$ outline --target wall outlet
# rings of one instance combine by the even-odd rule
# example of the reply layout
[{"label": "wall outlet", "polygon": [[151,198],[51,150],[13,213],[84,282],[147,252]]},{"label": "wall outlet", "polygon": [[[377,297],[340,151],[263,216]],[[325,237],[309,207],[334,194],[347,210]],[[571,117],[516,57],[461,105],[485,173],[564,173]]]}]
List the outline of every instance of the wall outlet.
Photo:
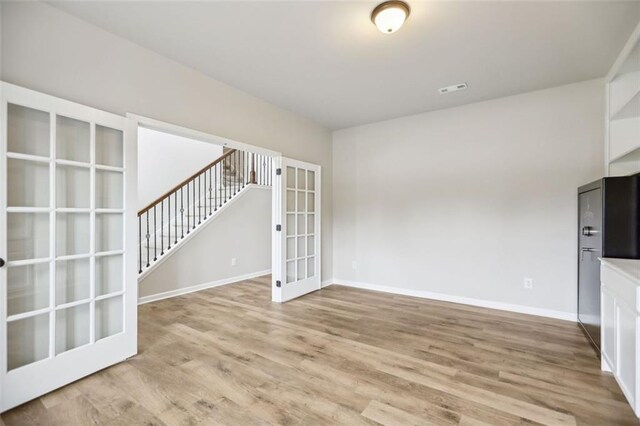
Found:
[{"label": "wall outlet", "polygon": [[353,270],[356,270],[357,268],[357,262],[354,260],[353,259],[351,266]]},{"label": "wall outlet", "polygon": [[236,266],[237,264],[237,260],[236,258],[232,258],[231,261],[231,266]]},{"label": "wall outlet", "polygon": [[532,289],[533,287],[533,279],[531,278],[524,278],[524,288],[527,289]]}]

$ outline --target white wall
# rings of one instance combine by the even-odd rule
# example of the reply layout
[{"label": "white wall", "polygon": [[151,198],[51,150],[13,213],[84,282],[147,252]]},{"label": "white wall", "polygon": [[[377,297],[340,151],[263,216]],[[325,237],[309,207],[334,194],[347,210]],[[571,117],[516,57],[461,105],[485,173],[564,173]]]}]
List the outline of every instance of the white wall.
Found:
[{"label": "white wall", "polygon": [[1,24],[1,43],[0,76],[4,81],[122,115],[129,112],[145,116],[278,151],[290,157],[323,165],[323,214],[322,229],[323,259],[323,277],[328,278],[331,274],[332,223],[331,218],[331,132],[318,124],[212,79],[202,74],[87,23],[44,3],[30,2],[0,2]]},{"label": "white wall", "polygon": [[142,209],[184,180],[222,155],[223,151],[222,146],[173,135],[144,128],[140,128],[138,134],[138,209]]},{"label": "white wall", "polygon": [[[604,80],[594,80],[561,87],[337,131],[334,135],[334,279],[520,305],[570,314],[576,313],[576,258],[577,186],[603,176],[603,150]],[[523,288],[523,277],[534,278],[534,288],[528,291]]]},{"label": "white wall", "polygon": [[[194,236],[161,264],[142,279],[139,285],[139,297],[143,298],[166,292],[173,292],[177,290],[271,269],[271,188],[250,186],[223,211],[215,216],[198,234]],[[236,266],[231,265],[231,258],[236,258]],[[270,292],[270,287],[265,287],[265,292]]]}]

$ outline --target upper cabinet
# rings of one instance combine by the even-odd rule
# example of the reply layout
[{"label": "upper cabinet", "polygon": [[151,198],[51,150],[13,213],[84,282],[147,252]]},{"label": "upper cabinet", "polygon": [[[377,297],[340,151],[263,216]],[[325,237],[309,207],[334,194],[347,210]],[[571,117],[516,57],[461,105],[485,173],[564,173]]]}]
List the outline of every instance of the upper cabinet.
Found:
[{"label": "upper cabinet", "polygon": [[606,120],[607,126],[605,148],[605,168],[607,176],[622,176],[640,172],[640,23],[623,49],[607,77],[607,113]]}]

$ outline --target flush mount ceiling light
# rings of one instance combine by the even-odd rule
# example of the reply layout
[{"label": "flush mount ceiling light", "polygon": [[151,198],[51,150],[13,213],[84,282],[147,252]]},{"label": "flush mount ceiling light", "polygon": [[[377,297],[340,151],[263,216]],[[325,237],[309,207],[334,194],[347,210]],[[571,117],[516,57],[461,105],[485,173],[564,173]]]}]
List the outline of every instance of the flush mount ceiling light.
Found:
[{"label": "flush mount ceiling light", "polygon": [[378,5],[373,11],[371,15],[371,20],[382,33],[392,33],[398,30],[404,23],[410,13],[410,9],[408,4],[402,1],[387,1]]}]

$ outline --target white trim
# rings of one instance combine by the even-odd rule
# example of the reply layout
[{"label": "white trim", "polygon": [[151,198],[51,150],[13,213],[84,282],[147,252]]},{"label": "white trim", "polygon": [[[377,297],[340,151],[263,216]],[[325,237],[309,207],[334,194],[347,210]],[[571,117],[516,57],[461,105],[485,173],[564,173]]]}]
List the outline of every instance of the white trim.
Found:
[{"label": "white trim", "polygon": [[251,189],[271,190],[271,187],[257,184],[248,184],[235,195],[231,198],[208,217],[199,225],[193,230],[192,230],[182,238],[172,248],[168,250],[152,264],[141,273],[138,274],[138,283],[142,282],[150,273],[186,244],[186,242],[202,231],[205,227],[218,217],[225,210],[243,195]]},{"label": "white trim", "polygon": [[332,278],[330,279],[328,279],[321,282],[321,288],[325,288],[329,286],[333,285],[334,281]]},{"label": "white trim", "polygon": [[514,304],[464,297],[411,289],[386,286],[346,280],[337,279],[333,279],[333,284],[368,290],[390,293],[434,300],[456,303],[505,311],[539,316],[569,321],[577,322],[577,315],[573,313],[546,309]]},{"label": "white trim", "polygon": [[138,298],[138,305],[144,304],[178,296],[202,290],[216,287],[231,284],[250,279],[270,274],[272,270],[268,269],[268,270],[250,273],[244,275],[227,278],[215,281],[177,289]]},{"label": "white trim", "polygon": [[227,147],[273,157],[281,155],[279,152],[267,149],[211,134],[188,128],[142,116],[127,112],[126,117],[136,121],[139,126],[179,136]]}]

